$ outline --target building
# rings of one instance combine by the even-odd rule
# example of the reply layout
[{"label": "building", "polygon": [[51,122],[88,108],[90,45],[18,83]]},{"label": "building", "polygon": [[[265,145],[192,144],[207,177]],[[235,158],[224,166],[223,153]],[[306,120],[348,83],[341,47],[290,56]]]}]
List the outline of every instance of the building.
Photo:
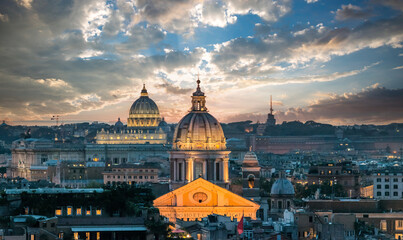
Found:
[{"label": "building", "polygon": [[346,192],[348,197],[360,197],[360,176],[358,168],[350,162],[342,162],[340,163],[329,163],[315,166],[311,166],[307,175],[308,185],[323,184],[321,183],[326,182],[331,185],[336,184],[341,184]]},{"label": "building", "polygon": [[373,197],[376,199],[403,199],[403,169],[396,168],[398,169],[383,170],[377,171],[372,174],[373,182]]},{"label": "building", "polygon": [[125,164],[121,164],[123,165],[112,166],[108,168],[102,173],[103,177],[103,183],[105,184],[112,185],[124,183],[131,185],[131,184],[144,183],[148,182],[157,183],[158,181],[158,177],[159,169],[155,167],[141,165]]},{"label": "building", "polygon": [[200,177],[193,181],[158,198],[154,200],[154,207],[159,208],[160,214],[168,218],[172,222],[176,222],[176,219],[180,219],[186,221],[194,221],[199,220],[211,214],[216,214],[231,217],[231,219],[240,219],[243,215],[256,220],[256,212],[261,207],[257,204],[230,191]]},{"label": "building", "polygon": [[268,196],[261,196],[260,186],[261,172],[261,167],[259,166],[259,162],[257,157],[255,153],[250,150],[245,156],[242,165],[242,196],[250,200],[255,202],[260,205],[260,208],[257,215],[262,221],[267,221],[269,208],[267,200],[268,200]]},{"label": "building", "polygon": [[226,148],[226,143],[224,134],[220,124],[212,115],[208,113],[205,103],[205,96],[200,87],[200,81],[198,78],[196,91],[192,94],[192,106],[190,111],[178,124],[175,130],[173,141],[173,148],[170,152],[171,180],[171,189],[175,189],[174,190],[154,200],[154,206],[158,208],[161,214],[166,217],[171,221],[175,222],[177,218],[187,221],[199,220],[213,213],[239,219],[243,216],[256,219],[256,212],[260,207],[259,205],[227,190],[229,186],[229,181],[228,156],[229,152]]},{"label": "building", "polygon": [[[144,85],[140,98],[135,101],[130,108],[127,129],[119,119],[111,131],[102,129],[96,136],[96,144],[74,143],[62,141],[54,141],[50,140],[29,138],[16,140],[12,144],[12,160],[10,166],[7,170],[7,176],[25,178],[29,181],[46,180],[56,181],[61,179],[74,180],[62,176],[68,175],[68,172],[62,172],[56,177],[50,174],[49,163],[54,161],[56,166],[60,166],[65,161],[70,162],[101,163],[105,166],[132,163],[140,164],[146,162],[148,158],[153,158],[168,159],[168,151],[172,148],[167,143],[167,131],[170,129],[165,121],[160,117],[158,108],[154,101],[149,97]],[[84,180],[79,184],[72,183],[72,185],[81,186],[85,186]],[[100,173],[96,178],[102,181],[102,176]]]},{"label": "building", "polygon": [[133,102],[129,112],[129,117],[127,120],[127,128],[125,129],[119,117],[117,124],[116,122],[115,127],[113,132],[103,130],[97,133],[96,140],[97,144],[167,144],[167,133],[164,132],[164,128],[159,125],[164,123],[161,119],[159,110],[156,104],[148,95],[145,85],[143,85],[140,98]]},{"label": "building", "polygon": [[172,151],[169,152],[170,156],[171,172],[171,185],[173,189],[180,187],[200,177],[227,188],[229,183],[228,168],[229,152],[226,148],[226,140],[221,125],[208,111],[206,107],[206,102],[204,93],[200,90],[200,80],[197,80],[197,88],[192,97],[192,105],[189,113],[180,120],[175,130],[173,141]]},{"label": "building", "polygon": [[274,213],[283,213],[285,209],[290,210],[292,206],[293,208],[293,200],[295,195],[295,191],[293,186],[291,182],[285,177],[285,173],[281,170],[279,179],[276,180],[272,186],[270,194],[271,198],[271,212]]}]

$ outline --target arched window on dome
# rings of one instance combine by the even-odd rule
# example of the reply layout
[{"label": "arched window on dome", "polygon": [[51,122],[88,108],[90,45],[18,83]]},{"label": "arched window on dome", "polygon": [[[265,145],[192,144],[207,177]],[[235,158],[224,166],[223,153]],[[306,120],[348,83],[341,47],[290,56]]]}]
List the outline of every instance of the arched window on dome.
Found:
[{"label": "arched window on dome", "polygon": [[248,177],[248,184],[249,188],[254,188],[254,186],[255,176],[252,174],[251,173]]}]

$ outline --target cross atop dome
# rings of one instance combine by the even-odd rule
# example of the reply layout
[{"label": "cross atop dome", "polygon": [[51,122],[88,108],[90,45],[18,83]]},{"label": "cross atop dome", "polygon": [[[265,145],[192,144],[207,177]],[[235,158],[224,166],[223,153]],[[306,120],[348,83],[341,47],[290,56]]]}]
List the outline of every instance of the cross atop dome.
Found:
[{"label": "cross atop dome", "polygon": [[198,78],[196,82],[197,84],[196,92],[193,93],[193,96],[204,96],[204,92],[201,91],[200,84],[201,82],[199,78],[199,74],[198,73]]}]

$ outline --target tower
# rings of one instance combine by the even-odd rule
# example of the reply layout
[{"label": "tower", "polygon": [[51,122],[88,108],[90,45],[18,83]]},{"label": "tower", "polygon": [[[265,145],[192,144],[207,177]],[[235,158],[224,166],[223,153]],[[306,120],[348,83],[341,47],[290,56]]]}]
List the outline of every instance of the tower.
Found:
[{"label": "tower", "polygon": [[269,112],[266,124],[268,126],[274,126],[276,124],[276,120],[273,114],[272,99],[272,95],[270,95],[270,114]]}]

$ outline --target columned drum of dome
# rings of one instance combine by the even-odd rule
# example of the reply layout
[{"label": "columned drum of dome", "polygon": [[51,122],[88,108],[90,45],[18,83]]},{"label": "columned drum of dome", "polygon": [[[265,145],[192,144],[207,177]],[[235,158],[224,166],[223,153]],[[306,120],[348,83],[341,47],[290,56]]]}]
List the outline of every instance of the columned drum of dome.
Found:
[{"label": "columned drum of dome", "polygon": [[175,130],[173,138],[173,147],[170,153],[171,175],[171,186],[175,189],[183,185],[200,177],[224,187],[228,187],[229,180],[228,171],[228,156],[230,152],[226,150],[226,143],[224,134],[220,124],[207,110],[205,96],[200,87],[200,80],[197,80],[197,88],[192,97],[192,106],[188,114],[183,117],[179,122]]},{"label": "columned drum of dome", "polygon": [[127,123],[128,128],[147,129],[152,129],[158,127],[159,123],[160,123],[161,119],[158,107],[154,101],[150,98],[144,84],[142,89],[140,98],[137,99],[132,105],[129,112],[129,117]]}]

